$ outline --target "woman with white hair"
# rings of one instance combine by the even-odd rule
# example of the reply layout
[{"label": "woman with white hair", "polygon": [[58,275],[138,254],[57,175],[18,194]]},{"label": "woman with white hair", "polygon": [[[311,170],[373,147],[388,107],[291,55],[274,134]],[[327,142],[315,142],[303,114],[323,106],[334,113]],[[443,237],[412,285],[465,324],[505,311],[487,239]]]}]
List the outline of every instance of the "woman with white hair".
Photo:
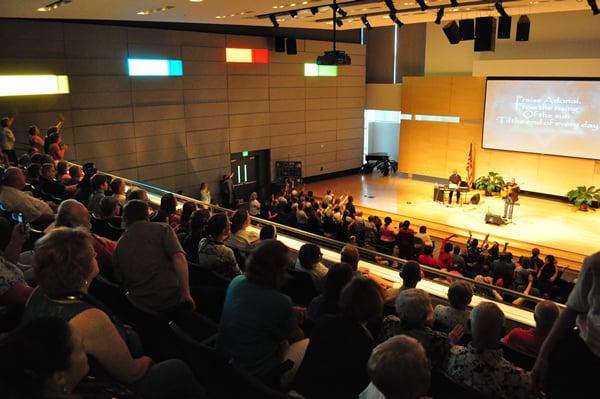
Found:
[{"label": "woman with white hair", "polygon": [[429,297],[427,293],[420,289],[412,288],[400,292],[396,300],[396,311],[397,315],[392,315],[388,316],[383,320],[380,335],[380,342],[388,339],[394,336],[404,334],[412,337],[418,340],[424,347],[431,362],[433,367],[440,367],[444,362],[453,343],[459,342],[464,332],[464,327],[458,324],[448,335],[431,329],[433,318],[433,308]]}]

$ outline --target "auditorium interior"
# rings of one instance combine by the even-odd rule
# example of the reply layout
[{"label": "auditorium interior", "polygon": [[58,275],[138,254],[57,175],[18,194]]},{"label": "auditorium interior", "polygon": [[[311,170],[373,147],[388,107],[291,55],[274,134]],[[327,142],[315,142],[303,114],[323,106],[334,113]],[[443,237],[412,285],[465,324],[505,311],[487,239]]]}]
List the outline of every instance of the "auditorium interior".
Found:
[{"label": "auditorium interior", "polygon": [[0,397],[12,398],[359,398],[363,399],[588,397],[595,389],[594,378],[600,371],[600,256],[595,243],[600,242],[600,22],[598,0],[102,0],[1,0],[0,5],[0,238]]}]

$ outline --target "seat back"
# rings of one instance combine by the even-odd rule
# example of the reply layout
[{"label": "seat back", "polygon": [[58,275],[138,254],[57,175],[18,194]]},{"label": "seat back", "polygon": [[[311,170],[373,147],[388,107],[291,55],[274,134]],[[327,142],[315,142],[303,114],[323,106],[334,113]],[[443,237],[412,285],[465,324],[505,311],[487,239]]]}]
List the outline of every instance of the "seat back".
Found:
[{"label": "seat back", "polygon": [[185,357],[201,384],[207,389],[207,395],[212,398],[280,399],[290,398],[288,396],[267,386],[258,379],[250,374],[232,360],[220,353],[215,349],[193,339],[179,326],[171,321],[170,326]]},{"label": "seat back", "polygon": [[91,218],[91,229],[92,233],[96,234],[117,242],[124,230],[115,226],[111,225],[108,221],[97,218],[93,216]]},{"label": "seat back", "polygon": [[513,348],[507,345],[503,344],[502,346],[504,358],[512,363],[517,366],[527,371],[531,371],[536,360],[536,357]]},{"label": "seat back", "polygon": [[190,287],[191,285],[194,296],[197,300],[196,307],[196,311],[206,316],[215,322],[219,323],[225,299],[226,294],[230,281],[199,265],[188,262]]},{"label": "seat back", "polygon": [[306,272],[288,269],[289,278],[283,286],[281,290],[284,294],[288,295],[296,305],[307,307],[313,298],[317,296],[318,292],[311,276]]},{"label": "seat back", "polygon": [[428,396],[434,397],[436,399],[454,399],[458,398],[463,399],[488,399],[487,396],[469,387],[463,385],[456,381],[450,376],[439,370],[433,369],[431,375],[431,382]]}]

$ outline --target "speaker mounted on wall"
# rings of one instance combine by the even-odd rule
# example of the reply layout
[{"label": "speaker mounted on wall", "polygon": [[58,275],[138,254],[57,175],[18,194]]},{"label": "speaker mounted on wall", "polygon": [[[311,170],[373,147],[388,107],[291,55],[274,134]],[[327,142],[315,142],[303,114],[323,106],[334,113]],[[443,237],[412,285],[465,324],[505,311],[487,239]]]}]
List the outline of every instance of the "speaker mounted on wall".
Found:
[{"label": "speaker mounted on wall", "polygon": [[476,18],[475,25],[475,33],[474,52],[490,51],[495,51],[496,27],[496,19],[493,17],[480,17]]},{"label": "speaker mounted on wall", "polygon": [[461,40],[474,40],[475,36],[475,23],[474,19],[461,19],[459,22],[460,34]]},{"label": "speaker mounted on wall", "polygon": [[283,37],[275,37],[275,51],[278,52],[285,52],[285,43],[286,39]]},{"label": "speaker mounted on wall", "polygon": [[497,38],[500,39],[509,39],[510,37],[512,21],[512,17],[510,16],[500,16],[499,18],[498,25],[498,29]]},{"label": "speaker mounted on wall", "polygon": [[287,54],[289,55],[293,55],[297,54],[297,43],[295,38],[287,38],[286,41],[286,46]]},{"label": "speaker mounted on wall", "polygon": [[516,41],[528,41],[529,39],[530,27],[530,22],[529,18],[525,15],[521,15],[519,19],[517,24],[516,37]]},{"label": "speaker mounted on wall", "polygon": [[456,21],[452,21],[443,26],[443,30],[448,39],[448,40],[451,44],[455,44],[459,43],[461,39],[460,30],[458,25]]}]

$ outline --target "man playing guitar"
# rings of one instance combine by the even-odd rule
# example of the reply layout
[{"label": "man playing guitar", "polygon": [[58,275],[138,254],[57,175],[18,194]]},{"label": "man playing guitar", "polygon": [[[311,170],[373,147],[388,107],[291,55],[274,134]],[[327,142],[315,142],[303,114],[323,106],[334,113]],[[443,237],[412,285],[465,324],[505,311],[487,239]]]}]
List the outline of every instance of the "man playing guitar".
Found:
[{"label": "man playing guitar", "polygon": [[515,178],[512,178],[510,182],[504,185],[503,188],[507,190],[507,194],[505,198],[504,214],[503,218],[512,220],[513,208],[515,203],[518,202],[520,190],[520,186],[516,183]]}]

